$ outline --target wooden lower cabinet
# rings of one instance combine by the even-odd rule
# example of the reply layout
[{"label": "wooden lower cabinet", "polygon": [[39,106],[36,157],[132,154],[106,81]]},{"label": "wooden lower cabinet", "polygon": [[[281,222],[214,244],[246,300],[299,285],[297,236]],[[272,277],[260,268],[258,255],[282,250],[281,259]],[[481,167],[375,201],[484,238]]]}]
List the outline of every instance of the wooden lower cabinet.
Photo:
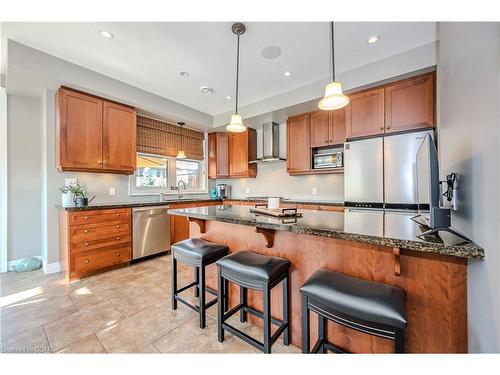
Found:
[{"label": "wooden lower cabinet", "polygon": [[[170,244],[172,245],[180,241],[190,238],[189,226],[189,222],[187,217],[174,215],[170,215]],[[175,203],[170,205],[170,209],[192,208],[197,207],[218,205],[222,204],[222,201],[210,201],[208,202],[202,202],[180,203]]]},{"label": "wooden lower cabinet", "polygon": [[117,209],[90,210],[78,211],[61,211],[59,224],[60,238],[60,257],[67,280],[74,280],[91,275],[107,268],[130,262],[132,249],[131,214],[131,208]]}]

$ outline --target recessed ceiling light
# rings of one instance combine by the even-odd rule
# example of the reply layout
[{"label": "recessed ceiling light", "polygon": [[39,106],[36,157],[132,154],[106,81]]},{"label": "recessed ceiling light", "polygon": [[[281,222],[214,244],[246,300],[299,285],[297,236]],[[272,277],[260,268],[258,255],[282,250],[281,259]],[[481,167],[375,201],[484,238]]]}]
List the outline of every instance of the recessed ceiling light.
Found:
[{"label": "recessed ceiling light", "polygon": [[107,39],[113,39],[114,37],[114,35],[110,32],[106,30],[100,30],[99,33],[101,36]]},{"label": "recessed ceiling light", "polygon": [[201,87],[200,91],[201,91],[202,94],[208,95],[212,94],[214,90],[212,88],[206,87]]},{"label": "recessed ceiling light", "polygon": [[226,97],[227,100],[231,100],[232,98],[233,97],[229,95],[227,96]]},{"label": "recessed ceiling light", "polygon": [[367,43],[370,44],[376,43],[380,38],[380,36],[374,35],[372,36],[367,39]]},{"label": "recessed ceiling light", "polygon": [[179,73],[181,77],[189,77],[189,73],[184,71]]},{"label": "recessed ceiling light", "polygon": [[285,71],[287,72],[284,72],[284,76],[287,77],[291,76],[292,74],[293,73],[289,71]]},{"label": "recessed ceiling light", "polygon": [[261,52],[261,56],[264,58],[269,59],[273,59],[277,57],[281,54],[281,48],[277,46],[266,46]]}]

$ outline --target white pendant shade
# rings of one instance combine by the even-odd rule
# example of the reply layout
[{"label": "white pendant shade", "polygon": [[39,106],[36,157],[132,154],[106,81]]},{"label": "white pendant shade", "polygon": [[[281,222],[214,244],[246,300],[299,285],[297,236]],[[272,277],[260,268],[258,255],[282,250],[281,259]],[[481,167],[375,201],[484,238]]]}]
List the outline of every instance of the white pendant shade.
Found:
[{"label": "white pendant shade", "polygon": [[179,159],[186,159],[187,157],[183,150],[179,150],[177,155],[176,158]]},{"label": "white pendant shade", "polygon": [[328,84],[325,89],[325,94],[322,100],[319,102],[318,107],[322,110],[333,110],[341,108],[346,106],[349,102],[349,98],[343,94],[342,89],[341,83],[335,81]]},{"label": "white pendant shade", "polygon": [[230,132],[237,132],[235,133],[243,132],[248,128],[243,124],[241,115],[237,114],[232,114],[230,123],[226,126],[226,130]]}]

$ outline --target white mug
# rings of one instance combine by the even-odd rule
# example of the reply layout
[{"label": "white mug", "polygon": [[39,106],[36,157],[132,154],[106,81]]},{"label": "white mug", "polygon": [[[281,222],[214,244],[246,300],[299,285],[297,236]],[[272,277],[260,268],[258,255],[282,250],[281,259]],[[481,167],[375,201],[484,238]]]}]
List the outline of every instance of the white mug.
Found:
[{"label": "white mug", "polygon": [[280,198],[278,197],[268,197],[268,208],[271,209],[278,209],[280,205]]}]

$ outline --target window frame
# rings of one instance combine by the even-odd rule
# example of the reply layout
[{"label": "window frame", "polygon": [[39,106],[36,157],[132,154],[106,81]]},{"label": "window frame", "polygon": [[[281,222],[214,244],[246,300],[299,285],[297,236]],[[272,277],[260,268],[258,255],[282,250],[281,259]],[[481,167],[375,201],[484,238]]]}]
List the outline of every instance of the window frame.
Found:
[{"label": "window frame", "polygon": [[[136,187],[136,172],[129,176],[129,196],[149,196],[158,195],[161,193],[168,195],[177,195],[178,193],[176,187],[172,189],[173,184],[176,180],[176,157],[166,157],[162,155],[158,155],[138,152],[137,154],[153,157],[165,158],[167,162],[167,185],[164,189],[160,187],[154,188]],[[203,194],[208,193],[208,173],[207,175],[208,161],[206,156],[203,160],[183,159],[181,160],[191,161],[199,163],[200,167],[199,176],[200,174],[200,183],[201,185],[199,189],[190,189],[182,190],[182,194]],[[204,155],[207,155],[207,143],[208,137],[206,132],[205,135],[205,139],[203,143],[204,149]]]}]

